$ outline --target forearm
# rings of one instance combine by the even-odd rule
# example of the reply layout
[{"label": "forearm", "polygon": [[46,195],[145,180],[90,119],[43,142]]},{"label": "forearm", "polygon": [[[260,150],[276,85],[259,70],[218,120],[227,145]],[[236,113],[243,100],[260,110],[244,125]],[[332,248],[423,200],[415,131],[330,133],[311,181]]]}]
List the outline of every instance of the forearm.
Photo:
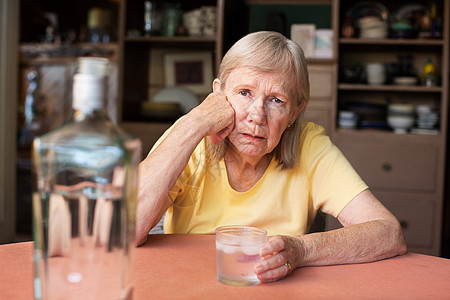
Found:
[{"label": "forearm", "polygon": [[139,166],[139,189],[137,210],[136,231],[137,244],[141,245],[145,242],[149,230],[156,225],[171,203],[169,195],[178,178],[186,166],[193,152],[201,140],[206,136],[210,136],[217,142],[226,137],[234,125],[234,111],[224,95],[212,93],[198,106],[192,110],[175,124],[169,133],[161,143]]},{"label": "forearm", "polygon": [[149,230],[156,225],[170,204],[169,193],[181,173],[186,166],[192,153],[204,135],[201,131],[195,129],[189,118],[181,119],[174,127],[170,133],[164,140],[139,166],[139,188],[137,209],[136,232],[137,244],[139,245],[145,242]]},{"label": "forearm", "polygon": [[390,220],[380,219],[353,225],[339,229],[321,233],[316,233],[305,235],[298,237],[299,256],[299,266],[324,265],[359,263],[369,262],[391,257],[406,253],[406,246],[400,226],[396,220]]}]

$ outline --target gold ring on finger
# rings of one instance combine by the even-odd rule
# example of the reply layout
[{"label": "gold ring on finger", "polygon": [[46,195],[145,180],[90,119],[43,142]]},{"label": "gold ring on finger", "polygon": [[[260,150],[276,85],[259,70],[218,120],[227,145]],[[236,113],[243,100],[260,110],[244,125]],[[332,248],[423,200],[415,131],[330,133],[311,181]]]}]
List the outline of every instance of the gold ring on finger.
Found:
[{"label": "gold ring on finger", "polygon": [[292,268],[292,267],[289,261],[285,261],[287,262],[284,264],[288,269],[288,272],[290,272]]}]

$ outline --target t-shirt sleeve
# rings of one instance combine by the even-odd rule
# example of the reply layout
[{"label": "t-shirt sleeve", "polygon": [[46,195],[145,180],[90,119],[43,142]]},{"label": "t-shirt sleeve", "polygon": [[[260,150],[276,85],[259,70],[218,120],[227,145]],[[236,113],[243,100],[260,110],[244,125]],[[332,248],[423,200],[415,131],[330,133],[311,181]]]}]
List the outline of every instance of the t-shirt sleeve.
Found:
[{"label": "t-shirt sleeve", "polygon": [[336,217],[345,206],[356,196],[368,187],[351,165],[337,146],[332,143],[330,139],[325,133],[322,127],[317,125],[312,125],[305,135],[301,152],[302,161],[305,165],[310,186],[310,191],[312,198],[314,208]]}]

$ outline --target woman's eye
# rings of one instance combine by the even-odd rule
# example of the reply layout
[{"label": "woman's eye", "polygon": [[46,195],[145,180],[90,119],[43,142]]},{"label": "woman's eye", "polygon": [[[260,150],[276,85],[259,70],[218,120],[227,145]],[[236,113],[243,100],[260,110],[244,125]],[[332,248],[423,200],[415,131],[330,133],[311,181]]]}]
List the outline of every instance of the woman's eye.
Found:
[{"label": "woman's eye", "polygon": [[276,97],[272,98],[272,101],[276,103],[280,104],[284,103],[284,101]]},{"label": "woman's eye", "polygon": [[249,91],[245,90],[241,90],[243,91],[239,91],[239,94],[243,96],[247,96],[245,97],[249,96]]}]

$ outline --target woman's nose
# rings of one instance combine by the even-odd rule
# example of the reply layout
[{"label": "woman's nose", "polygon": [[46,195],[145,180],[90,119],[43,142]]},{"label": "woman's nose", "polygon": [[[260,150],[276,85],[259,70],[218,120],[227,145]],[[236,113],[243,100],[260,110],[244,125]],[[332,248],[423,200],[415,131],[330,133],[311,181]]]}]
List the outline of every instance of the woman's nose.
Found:
[{"label": "woman's nose", "polygon": [[248,108],[248,113],[247,117],[248,121],[253,122],[257,124],[263,124],[266,120],[266,113],[265,109],[264,100],[259,97],[257,98],[259,99],[254,99],[251,103]]}]

